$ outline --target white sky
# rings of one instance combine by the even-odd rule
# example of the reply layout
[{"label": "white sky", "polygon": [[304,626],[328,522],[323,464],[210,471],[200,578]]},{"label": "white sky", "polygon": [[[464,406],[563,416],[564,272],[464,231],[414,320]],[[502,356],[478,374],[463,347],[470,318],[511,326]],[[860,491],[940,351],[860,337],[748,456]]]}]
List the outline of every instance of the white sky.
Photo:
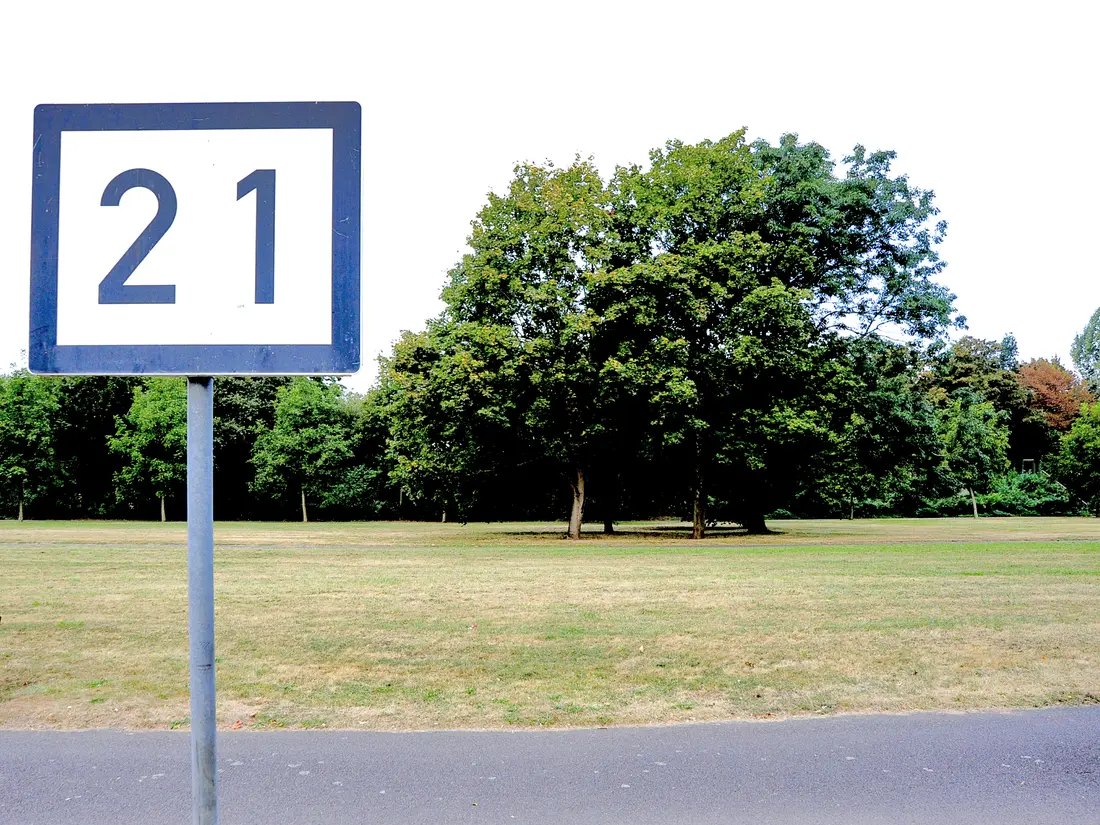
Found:
[{"label": "white sky", "polygon": [[773,142],[787,130],[824,144],[838,159],[856,143],[898,151],[897,166],[919,186],[933,189],[949,228],[943,281],[955,292],[972,334],[993,339],[1014,331],[1024,358],[1059,354],[1068,365],[1070,342],[1100,303],[1100,268],[1093,253],[1100,182],[1096,137],[1100,52],[1095,41],[1100,12],[1088,2],[813,2],[543,3],[407,3],[59,2],[16,0],[5,5],[0,39],[0,367],[18,359],[27,339],[32,116],[37,103],[358,100],[364,111],[364,370],[348,383],[364,390],[375,376],[374,360],[404,329],[418,328],[439,310],[438,294],[488,190],[502,190],[517,160],[568,162],[575,153],[592,154],[606,174],[618,163],[644,162],[649,149],[671,139],[718,138],[742,126]]}]

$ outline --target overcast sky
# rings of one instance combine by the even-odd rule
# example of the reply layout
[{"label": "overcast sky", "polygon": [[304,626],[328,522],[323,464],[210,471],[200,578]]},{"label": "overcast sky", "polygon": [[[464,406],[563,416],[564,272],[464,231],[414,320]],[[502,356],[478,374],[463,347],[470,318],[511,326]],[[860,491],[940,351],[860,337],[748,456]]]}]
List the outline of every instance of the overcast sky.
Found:
[{"label": "overcast sky", "polygon": [[920,187],[931,188],[950,228],[941,252],[949,265],[943,276],[975,336],[997,338],[1014,331],[1024,358],[1060,355],[1068,365],[1070,341],[1100,304],[1100,267],[1094,254],[1100,181],[1096,136],[1099,71],[1096,5],[1083,2],[858,2],[498,3],[280,3],[14,2],[6,5],[0,37],[0,371],[27,346],[32,110],[37,103],[324,100],[357,100],[363,107],[364,370],[348,383],[364,390],[375,377],[374,359],[399,335],[437,312],[445,274],[462,253],[470,222],[490,191],[504,189],[518,160],[569,162],[575,154],[592,155],[606,174],[618,164],[645,161],[649,149],[673,137],[690,142],[723,136],[741,127],[774,142],[787,131],[824,144],[838,160],[856,143],[899,152],[896,167]]}]

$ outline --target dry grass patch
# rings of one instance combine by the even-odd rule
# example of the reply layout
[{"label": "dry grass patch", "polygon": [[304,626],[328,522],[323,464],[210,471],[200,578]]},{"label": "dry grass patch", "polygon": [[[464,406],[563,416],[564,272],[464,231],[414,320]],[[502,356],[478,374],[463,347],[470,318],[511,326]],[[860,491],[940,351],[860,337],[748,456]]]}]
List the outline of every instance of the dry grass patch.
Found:
[{"label": "dry grass patch", "polygon": [[[219,722],[254,727],[361,727],[379,729],[630,724],[880,710],[1011,707],[1098,701],[1100,690],[1100,544],[1096,520],[984,520],[780,523],[783,535],[747,538],[728,534],[695,545],[659,525],[633,525],[633,534],[573,544],[559,540],[553,525],[221,525],[217,532],[216,591]],[[11,727],[179,727],[187,723],[186,554],[181,524],[0,524],[0,725]],[[945,542],[956,531],[967,540],[923,545],[920,537]]]}]

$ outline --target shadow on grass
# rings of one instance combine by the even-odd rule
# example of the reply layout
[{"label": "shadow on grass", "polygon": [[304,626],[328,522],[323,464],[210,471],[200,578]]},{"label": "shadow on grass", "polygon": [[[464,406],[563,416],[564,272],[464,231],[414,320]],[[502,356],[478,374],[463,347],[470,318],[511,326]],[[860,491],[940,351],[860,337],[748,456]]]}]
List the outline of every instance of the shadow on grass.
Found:
[{"label": "shadow on grass", "polygon": [[[617,527],[614,533],[591,530],[584,530],[581,535],[581,540],[599,540],[612,541],[622,539],[691,540],[691,528],[682,525],[656,526],[651,525],[644,528]],[[703,541],[722,538],[772,535],[770,536],[786,535],[783,531],[768,530],[764,533],[751,533],[745,528],[739,525],[718,525],[707,527]],[[563,528],[552,530],[529,530],[500,532],[498,535],[519,539],[530,538],[543,538],[557,536],[565,540],[566,532]]]}]

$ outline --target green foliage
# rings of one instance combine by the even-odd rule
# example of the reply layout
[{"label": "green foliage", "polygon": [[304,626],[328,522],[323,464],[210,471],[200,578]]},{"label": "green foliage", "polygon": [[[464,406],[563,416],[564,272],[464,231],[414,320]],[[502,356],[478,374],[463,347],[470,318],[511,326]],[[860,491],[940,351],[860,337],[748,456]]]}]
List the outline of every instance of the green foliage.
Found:
[{"label": "green foliage", "polygon": [[270,502],[253,494],[250,487],[255,477],[255,466],[250,462],[259,432],[274,425],[277,391],[291,380],[284,377],[219,377],[214,382],[214,453],[216,485],[215,515],[218,519],[257,518],[270,517],[278,512],[270,509]]},{"label": "green foliage", "polygon": [[[716,141],[670,142],[651,152],[649,166],[622,166],[605,182],[591,161],[518,165],[506,192],[490,195],[472,223],[468,252],[451,269],[442,296],[446,308],[421,331],[405,333],[381,364],[379,384],[364,396],[349,394],[330,379],[218,378],[215,393],[216,512],[219,518],[256,518],[316,504],[327,518],[543,518],[560,515],[571,500],[576,533],[585,501],[609,524],[616,517],[691,514],[699,530],[720,519],[763,531],[765,513],[830,516],[965,511],[967,501],[951,493],[969,487],[989,512],[1066,512],[1066,494],[1053,482],[1004,474],[1008,466],[1049,456],[1059,481],[1100,508],[1100,482],[1093,479],[1091,398],[1057,362],[1019,363],[1015,336],[989,341],[968,336],[947,347],[943,335],[963,323],[938,277],[945,267],[937,252],[946,230],[931,193],[890,172],[894,154],[857,148],[839,163],[820,145],[785,134],[777,144],[746,141],[743,130]],[[0,379],[0,501],[8,513],[33,502],[34,514],[105,515],[137,511],[137,500],[179,495],[184,483],[186,400],[183,380],[102,378],[38,379],[21,372]],[[1075,364],[1090,377],[1097,361],[1100,309],[1074,344]]]},{"label": "green foliage", "polygon": [[[1018,470],[1023,459],[1041,459],[1055,448],[1057,440],[1042,410],[1034,402],[1034,395],[1016,371],[1015,340],[1007,335],[1001,342],[965,336],[932,359],[931,369],[924,375],[931,397],[937,403],[945,403],[946,397],[959,390],[970,390],[992,404],[995,410],[1002,414],[1009,430],[1009,460]],[[1005,368],[1010,363],[1014,365],[1012,370]]]},{"label": "green foliage", "polygon": [[999,365],[1002,370],[1009,371],[1015,371],[1018,366],[1018,344],[1014,334],[1010,332],[1005,334],[1000,343],[1000,356]]},{"label": "green foliage", "polygon": [[957,484],[977,493],[987,491],[993,479],[1007,470],[1008,430],[1003,413],[997,411],[991,403],[972,390],[964,388],[954,392],[940,412],[937,429],[942,444],[943,456],[942,466]]},{"label": "green foliage", "polygon": [[924,498],[947,492],[941,465],[941,445],[936,431],[937,415],[920,384],[921,359],[917,348],[891,344],[876,337],[849,341],[841,362],[845,368],[845,381],[837,395],[837,423],[831,427],[831,447],[817,458],[816,471],[804,477],[799,497],[799,506],[816,515],[868,515],[913,511]]},{"label": "green foliage", "polygon": [[1071,347],[1071,358],[1077,370],[1085,380],[1091,392],[1095,395],[1100,396],[1100,308],[1098,308],[1091,317],[1084,330],[1074,338]]},{"label": "green foliage", "polygon": [[305,520],[306,499],[311,499],[324,505],[332,503],[336,487],[352,456],[351,420],[342,398],[343,389],[338,383],[298,377],[277,390],[274,421],[270,429],[262,429],[256,441],[252,460],[257,472],[251,487],[256,491],[278,498],[300,496]]},{"label": "green foliage", "polygon": [[863,335],[898,329],[918,341],[935,339],[949,327],[964,327],[965,320],[953,312],[954,295],[933,279],[946,267],[936,249],[945,237],[947,226],[942,220],[931,223],[939,213],[932,192],[912,186],[905,175],[891,176],[891,164],[897,154],[887,151],[869,152],[858,144],[844,160],[844,175],[837,175],[829,153],[817,143],[799,143],[796,135],[788,134],[775,147],[760,139],[752,145],[752,157],[766,187],[762,214],[756,217],[756,231],[773,252],[767,260],[772,273],[788,286],[810,290],[813,316],[821,329],[844,329]]},{"label": "green foliage", "polygon": [[129,458],[110,449],[110,439],[116,435],[118,419],[126,417],[134,401],[134,391],[141,384],[137,378],[106,376],[76,376],[59,379],[58,408],[54,426],[55,447],[59,484],[53,509],[54,516],[71,517],[104,517],[133,514],[129,508],[120,506],[125,498],[116,491],[115,478]]},{"label": "green foliage", "polygon": [[[988,491],[976,496],[977,504],[982,511],[993,516],[1064,516],[1081,514],[1081,503],[1066,487],[1045,473],[1034,472],[1030,473],[1009,473],[993,478]],[[917,515],[925,517],[951,517],[971,514],[972,505],[969,496],[964,493],[924,500],[916,511]]]},{"label": "green foliage", "polygon": [[570,478],[589,469],[599,439],[615,421],[603,413],[599,384],[599,360],[593,328],[597,319],[587,302],[590,281],[607,254],[605,241],[610,220],[604,186],[591,162],[578,160],[564,169],[528,164],[518,166],[506,195],[492,195],[473,223],[469,252],[451,272],[442,296],[448,308],[424,333],[404,336],[383,366],[382,387],[392,414],[391,452],[395,462],[394,478],[408,493],[467,511],[477,499],[483,480],[518,460],[546,462]]},{"label": "green foliage", "polygon": [[24,507],[34,505],[56,486],[54,423],[58,412],[58,382],[54,379],[41,378],[20,370],[9,376],[0,376],[0,499],[7,514],[23,516]]},{"label": "green foliage", "polygon": [[1013,411],[1026,408],[1028,400],[1027,390],[1021,385],[1012,371],[1005,369],[1002,365],[1008,358],[1002,344],[995,341],[964,336],[939,357],[933,366],[933,382],[948,395],[958,390],[966,389],[980,395],[982,399],[990,402],[997,411],[1011,415]]},{"label": "green foliage", "polygon": [[121,457],[123,465],[115,475],[116,497],[133,507],[142,499],[153,497],[163,500],[181,496],[186,486],[187,395],[186,380],[182,378],[150,378],[134,389],[132,405],[126,415],[117,419],[115,435],[109,439],[110,450]]},{"label": "green foliage", "polygon": [[348,469],[336,483],[329,494],[329,503],[334,512],[352,518],[393,518],[398,516],[398,493],[390,476],[393,468],[386,455],[389,426],[381,392],[376,388],[364,395],[348,394],[343,398],[349,419],[349,441],[353,453]]},{"label": "green foliage", "polygon": [[1011,473],[996,478],[987,493],[978,498],[978,504],[986,512],[992,515],[1019,516],[1059,516],[1080,514],[1081,506],[1064,486],[1044,473],[1034,472],[1030,473]]},{"label": "green foliage", "polygon": [[470,324],[454,325],[442,321],[431,323],[426,333],[405,333],[395,346],[392,356],[381,361],[380,389],[390,430],[388,446],[393,479],[405,497],[416,501],[435,518],[449,505],[461,516],[476,504],[483,480],[494,473],[505,460],[519,461],[516,430],[520,424],[517,340],[505,331]]},{"label": "green foliage", "polygon": [[605,323],[612,324],[620,343],[615,356],[616,373],[637,377],[651,404],[650,422],[694,489],[697,520],[703,500],[723,501],[732,519],[761,530],[763,514],[791,492],[793,480],[810,469],[811,455],[859,437],[860,415],[840,416],[847,381],[838,373],[839,332],[869,338],[888,327],[925,340],[962,321],[953,316],[950,293],[932,280],[944,267],[935,250],[947,227],[926,225],[936,215],[931,193],[911,187],[905,177],[890,177],[891,153],[868,153],[859,146],[847,159],[847,174],[839,179],[825,149],[788,135],[775,148],[760,140],[749,147],[741,131],[719,141],[688,145],[674,141],[651,153],[649,171],[634,167],[619,170],[611,184],[620,249],[613,259],[633,262],[610,271],[596,283],[608,295],[599,307]]},{"label": "green foliage", "polygon": [[1080,417],[1076,419],[1068,432],[1061,437],[1060,450],[1052,462],[1053,475],[1086,502],[1091,512],[1100,515],[1100,403],[1082,404]]}]

